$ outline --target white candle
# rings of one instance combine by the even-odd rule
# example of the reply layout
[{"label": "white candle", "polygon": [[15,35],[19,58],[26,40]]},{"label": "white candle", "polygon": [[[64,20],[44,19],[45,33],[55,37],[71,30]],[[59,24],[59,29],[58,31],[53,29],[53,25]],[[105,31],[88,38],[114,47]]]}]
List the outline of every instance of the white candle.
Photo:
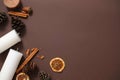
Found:
[{"label": "white candle", "polygon": [[0,80],[12,80],[13,77],[15,73],[19,63],[21,59],[23,54],[19,52],[12,49],[11,48],[6,59],[1,70],[0,75]]},{"label": "white candle", "polygon": [[2,53],[3,52],[17,43],[21,41],[21,39],[18,34],[15,30],[13,30],[11,31],[2,37],[0,39],[0,53]]}]

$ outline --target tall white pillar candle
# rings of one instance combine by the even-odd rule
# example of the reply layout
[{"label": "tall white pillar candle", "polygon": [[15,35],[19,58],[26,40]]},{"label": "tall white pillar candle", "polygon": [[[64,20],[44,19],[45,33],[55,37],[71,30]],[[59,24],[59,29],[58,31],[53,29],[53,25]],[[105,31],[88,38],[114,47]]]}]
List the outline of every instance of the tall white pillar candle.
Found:
[{"label": "tall white pillar candle", "polygon": [[0,74],[0,80],[12,80],[13,77],[15,73],[19,63],[21,59],[23,54],[19,52],[12,49],[11,48],[6,59],[2,67]]},{"label": "tall white pillar candle", "polygon": [[0,38],[0,53],[2,53],[3,52],[17,43],[21,41],[21,39],[16,31],[17,30],[13,30],[11,31],[3,36],[3,37]]}]

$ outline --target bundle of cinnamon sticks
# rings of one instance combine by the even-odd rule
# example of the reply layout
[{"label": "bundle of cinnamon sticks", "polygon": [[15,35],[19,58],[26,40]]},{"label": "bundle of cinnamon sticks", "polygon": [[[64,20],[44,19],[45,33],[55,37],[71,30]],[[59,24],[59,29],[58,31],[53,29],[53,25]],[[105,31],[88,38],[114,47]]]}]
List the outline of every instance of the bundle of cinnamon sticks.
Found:
[{"label": "bundle of cinnamon sticks", "polygon": [[17,73],[19,73],[30,60],[39,52],[39,49],[37,48],[33,48],[31,53],[29,55],[29,48],[26,52],[26,54],[30,56],[27,56],[27,57],[23,63],[19,66],[16,72]]}]

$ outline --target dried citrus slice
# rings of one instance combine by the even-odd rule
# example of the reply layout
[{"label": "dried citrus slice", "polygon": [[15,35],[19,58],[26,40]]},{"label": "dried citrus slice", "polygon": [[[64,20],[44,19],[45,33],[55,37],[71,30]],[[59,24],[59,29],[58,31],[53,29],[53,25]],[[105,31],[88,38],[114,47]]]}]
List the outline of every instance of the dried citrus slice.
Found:
[{"label": "dried citrus slice", "polygon": [[65,63],[63,59],[58,57],[51,59],[50,64],[51,69],[55,72],[62,72],[65,66]]},{"label": "dried citrus slice", "polygon": [[6,6],[9,8],[14,8],[18,6],[20,2],[20,0],[4,0],[5,7]]},{"label": "dried citrus slice", "polygon": [[16,78],[16,80],[30,80],[28,75],[24,73],[19,73]]}]

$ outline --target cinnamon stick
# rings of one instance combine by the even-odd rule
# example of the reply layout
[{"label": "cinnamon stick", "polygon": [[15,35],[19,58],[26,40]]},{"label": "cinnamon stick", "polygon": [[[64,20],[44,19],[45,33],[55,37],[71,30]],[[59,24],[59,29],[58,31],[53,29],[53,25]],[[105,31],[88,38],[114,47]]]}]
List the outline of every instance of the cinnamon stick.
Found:
[{"label": "cinnamon stick", "polygon": [[30,53],[30,49],[27,49],[25,53],[26,55],[27,58]]},{"label": "cinnamon stick", "polygon": [[40,55],[35,56],[41,60],[43,60],[45,56],[42,55],[38,56]]},{"label": "cinnamon stick", "polygon": [[34,51],[35,48],[32,48],[31,51]]},{"label": "cinnamon stick", "polygon": [[10,15],[17,16],[21,17],[26,18],[30,15],[25,13],[19,12],[9,11],[8,14]]},{"label": "cinnamon stick", "polygon": [[35,48],[34,51],[31,52],[31,53],[20,66],[17,70],[16,73],[19,73],[28,62],[33,58],[35,54],[38,54],[36,53],[40,50],[37,48]]}]

